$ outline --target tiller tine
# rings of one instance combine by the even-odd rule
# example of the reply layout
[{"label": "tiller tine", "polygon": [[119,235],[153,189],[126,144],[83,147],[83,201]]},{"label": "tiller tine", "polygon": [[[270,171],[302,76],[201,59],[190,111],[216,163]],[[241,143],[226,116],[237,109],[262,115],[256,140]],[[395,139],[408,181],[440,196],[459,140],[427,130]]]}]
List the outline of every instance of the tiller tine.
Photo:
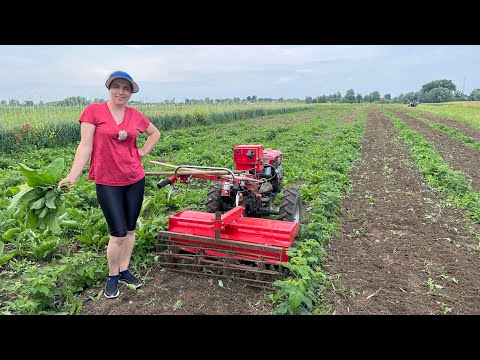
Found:
[{"label": "tiller tine", "polygon": [[271,287],[272,282],[283,274],[282,263],[287,262],[288,258],[286,252],[293,242],[298,232],[298,223],[258,218],[251,218],[243,217],[244,207],[239,206],[223,214],[219,212],[213,213],[198,212],[185,210],[170,217],[168,231],[159,231],[157,243],[157,254],[163,255],[163,265],[169,269],[182,272],[229,277],[247,281],[250,285],[262,287]]}]

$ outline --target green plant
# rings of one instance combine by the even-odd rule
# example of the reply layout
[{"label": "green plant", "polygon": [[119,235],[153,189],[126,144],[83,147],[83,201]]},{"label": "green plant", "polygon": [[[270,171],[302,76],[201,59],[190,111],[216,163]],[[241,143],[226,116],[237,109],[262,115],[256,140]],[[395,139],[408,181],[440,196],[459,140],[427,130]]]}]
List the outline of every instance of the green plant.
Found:
[{"label": "green plant", "polygon": [[177,311],[181,309],[183,305],[183,304],[182,300],[177,300],[173,306],[173,308],[172,306],[173,311]]},{"label": "green plant", "polygon": [[62,191],[57,186],[58,181],[60,181],[64,166],[64,158],[59,158],[55,160],[42,172],[34,170],[21,163],[19,164],[20,170],[27,179],[26,185],[18,187],[19,191],[13,198],[7,210],[12,213],[14,218],[26,219],[26,223],[29,228],[46,228],[55,233],[60,232],[60,228],[58,218],[63,209],[64,204],[61,198]]}]

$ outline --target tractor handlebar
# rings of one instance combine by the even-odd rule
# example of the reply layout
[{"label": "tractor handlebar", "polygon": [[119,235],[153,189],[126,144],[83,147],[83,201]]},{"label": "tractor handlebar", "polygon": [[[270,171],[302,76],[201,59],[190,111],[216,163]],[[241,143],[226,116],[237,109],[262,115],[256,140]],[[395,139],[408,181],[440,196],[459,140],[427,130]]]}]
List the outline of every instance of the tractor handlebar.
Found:
[{"label": "tractor handlebar", "polygon": [[172,177],[162,180],[161,181],[157,183],[157,187],[160,189],[166,186],[174,183],[178,178],[177,176],[172,176]]}]

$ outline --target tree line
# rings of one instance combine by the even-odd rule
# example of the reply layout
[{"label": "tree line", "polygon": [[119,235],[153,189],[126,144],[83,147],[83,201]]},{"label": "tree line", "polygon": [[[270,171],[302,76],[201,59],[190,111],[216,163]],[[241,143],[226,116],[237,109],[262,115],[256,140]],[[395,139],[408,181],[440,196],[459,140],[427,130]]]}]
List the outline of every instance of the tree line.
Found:
[{"label": "tree line", "polygon": [[353,89],[348,89],[344,97],[338,92],[331,95],[326,95],[318,96],[314,98],[307,96],[305,100],[306,103],[359,103],[363,102],[394,103],[407,103],[411,102],[436,103],[458,101],[480,101],[480,89],[474,89],[468,96],[461,91],[457,90],[456,85],[450,80],[443,79],[441,80],[435,80],[423,85],[421,89],[417,92],[409,92],[392,98],[391,94],[387,93],[382,97],[378,91],[374,91],[364,96],[359,93],[356,94]]},{"label": "tree line", "polygon": [[[347,90],[344,96],[339,92],[329,95],[321,95],[314,97],[308,96],[303,100],[296,98],[287,99],[283,98],[259,98],[255,95],[249,96],[242,98],[238,97],[221,99],[213,99],[206,97],[203,99],[190,99],[186,98],[184,102],[177,103],[174,99],[157,102],[130,101],[130,105],[156,105],[183,104],[187,105],[206,104],[234,104],[260,102],[277,102],[322,103],[406,103],[412,102],[435,103],[458,101],[480,101],[480,88],[474,89],[468,96],[457,89],[455,84],[450,80],[443,79],[432,81],[423,85],[421,89],[417,92],[409,92],[392,98],[391,94],[387,93],[382,96],[379,91],[373,91],[365,96],[356,92],[352,89]],[[15,99],[5,100],[0,100],[0,107],[32,106],[36,105],[43,106],[85,106],[92,103],[99,103],[105,101],[105,99],[97,98],[93,100],[89,100],[84,97],[69,97],[59,101],[43,102],[35,103],[31,100],[20,101]]]}]

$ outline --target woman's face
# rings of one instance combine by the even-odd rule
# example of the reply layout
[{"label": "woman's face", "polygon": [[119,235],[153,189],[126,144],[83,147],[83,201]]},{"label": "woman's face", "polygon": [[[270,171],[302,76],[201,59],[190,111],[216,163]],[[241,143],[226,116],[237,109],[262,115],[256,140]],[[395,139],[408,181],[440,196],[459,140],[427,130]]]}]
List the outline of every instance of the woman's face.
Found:
[{"label": "woman's face", "polygon": [[113,102],[118,105],[123,105],[127,103],[130,98],[132,94],[132,87],[130,82],[125,79],[120,78],[113,80],[111,84],[109,89],[110,97]]}]

